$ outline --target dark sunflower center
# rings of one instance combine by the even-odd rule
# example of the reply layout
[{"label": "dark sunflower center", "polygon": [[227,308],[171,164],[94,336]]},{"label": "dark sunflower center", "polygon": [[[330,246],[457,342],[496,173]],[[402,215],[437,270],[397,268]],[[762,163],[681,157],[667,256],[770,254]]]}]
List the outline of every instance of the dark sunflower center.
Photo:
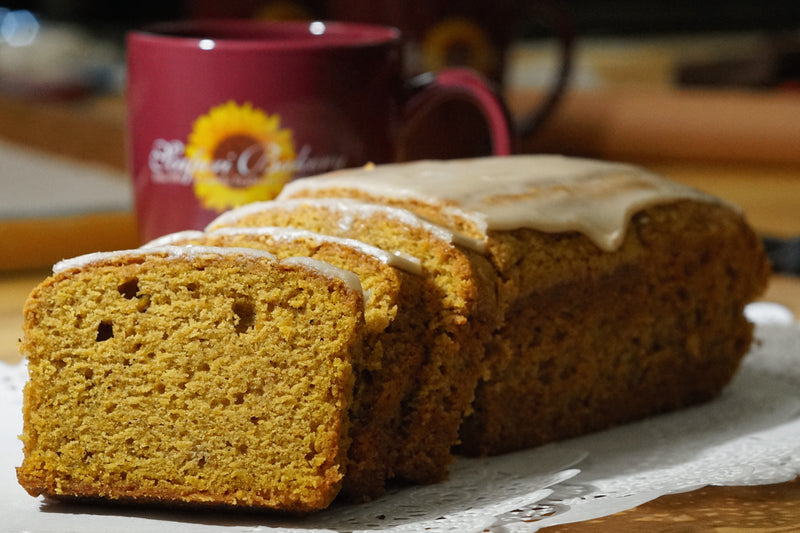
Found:
[{"label": "dark sunflower center", "polygon": [[266,166],[264,147],[256,138],[248,135],[239,134],[227,137],[221,140],[213,152],[213,158],[215,166],[214,172],[220,179],[232,187],[243,188],[254,184],[263,176]]}]

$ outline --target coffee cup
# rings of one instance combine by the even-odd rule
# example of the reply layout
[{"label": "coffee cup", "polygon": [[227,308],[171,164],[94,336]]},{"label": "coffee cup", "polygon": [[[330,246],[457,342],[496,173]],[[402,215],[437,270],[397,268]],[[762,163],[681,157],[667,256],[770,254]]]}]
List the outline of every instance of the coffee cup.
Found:
[{"label": "coffee cup", "polygon": [[127,39],[129,150],[140,239],[144,241],[178,230],[202,228],[220,213],[246,203],[274,198],[288,181],[343,168],[411,159],[503,155],[513,152],[514,137],[506,108],[489,83],[474,71],[460,68],[446,69],[407,79],[402,70],[402,35],[394,27],[342,22],[273,22],[218,19],[163,23],[130,32]]}]

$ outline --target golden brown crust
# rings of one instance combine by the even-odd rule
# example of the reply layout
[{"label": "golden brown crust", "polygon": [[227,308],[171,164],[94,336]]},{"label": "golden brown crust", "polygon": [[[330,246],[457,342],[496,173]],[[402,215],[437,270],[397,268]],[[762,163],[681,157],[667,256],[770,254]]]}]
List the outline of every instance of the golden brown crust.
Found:
[{"label": "golden brown crust", "polygon": [[537,234],[529,229],[493,235],[490,245],[500,278],[504,279],[503,300],[509,303],[506,323],[494,336],[489,355],[491,378],[479,385],[474,414],[462,427],[463,452],[478,454],[495,454],[573,436],[714,398],[730,380],[750,345],[752,328],[743,315],[744,306],[758,296],[765,287],[770,271],[759,240],[738,212],[723,205],[686,201],[652,207],[635,215],[623,246],[614,253],[603,253],[580,234]]}]

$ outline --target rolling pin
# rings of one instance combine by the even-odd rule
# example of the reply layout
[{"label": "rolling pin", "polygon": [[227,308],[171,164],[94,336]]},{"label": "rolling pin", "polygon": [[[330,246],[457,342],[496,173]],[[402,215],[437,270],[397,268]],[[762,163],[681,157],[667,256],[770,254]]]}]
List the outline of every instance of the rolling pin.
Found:
[{"label": "rolling pin", "polygon": [[[618,89],[612,90],[567,91],[555,112],[543,126],[519,142],[523,152],[550,152],[618,160],[637,159],[670,159],[781,164],[793,165],[800,164],[800,92],[749,92],[729,90]],[[512,115],[519,116],[536,105],[539,95],[529,90],[507,94],[508,104]]]}]

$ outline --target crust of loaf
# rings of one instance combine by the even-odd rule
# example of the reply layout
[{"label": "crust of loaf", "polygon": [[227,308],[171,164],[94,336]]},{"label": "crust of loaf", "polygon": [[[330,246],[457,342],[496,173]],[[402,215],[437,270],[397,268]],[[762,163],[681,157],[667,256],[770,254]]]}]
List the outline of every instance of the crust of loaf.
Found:
[{"label": "crust of loaf", "polygon": [[[722,204],[682,201],[650,208],[634,216],[622,247],[614,254],[597,254],[581,235],[515,235],[493,236],[503,272],[516,272],[519,286],[514,289],[517,324],[510,320],[496,337],[501,351],[513,353],[479,389],[475,415],[463,426],[464,449],[479,454],[493,454],[573,436],[705,401],[717,396],[733,376],[752,341],[752,326],[743,315],[744,306],[765,290],[770,268],[757,235],[749,228],[741,214]],[[512,258],[521,254],[535,262],[544,245],[566,272],[529,266],[511,267]],[[534,399],[522,408],[508,409],[509,398],[523,390]],[[542,272],[540,284],[532,279],[536,271]],[[524,324],[537,324],[532,333]]]}]

